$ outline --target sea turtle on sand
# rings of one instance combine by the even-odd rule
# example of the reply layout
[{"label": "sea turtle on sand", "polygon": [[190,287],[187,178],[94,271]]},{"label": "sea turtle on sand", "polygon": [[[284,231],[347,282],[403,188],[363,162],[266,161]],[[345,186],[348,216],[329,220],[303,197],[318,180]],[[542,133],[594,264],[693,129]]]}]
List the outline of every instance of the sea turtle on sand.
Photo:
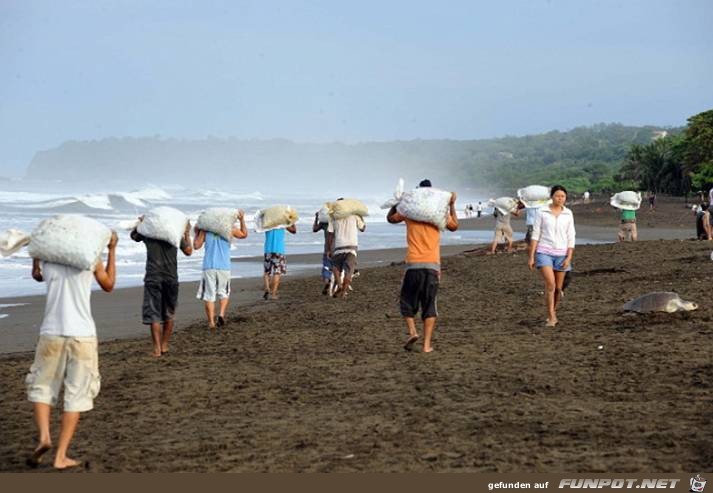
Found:
[{"label": "sea turtle on sand", "polygon": [[688,311],[695,310],[699,307],[696,303],[682,300],[676,292],[651,292],[643,295],[624,304],[623,310],[632,312],[645,313],[658,311],[672,313],[678,311]]}]

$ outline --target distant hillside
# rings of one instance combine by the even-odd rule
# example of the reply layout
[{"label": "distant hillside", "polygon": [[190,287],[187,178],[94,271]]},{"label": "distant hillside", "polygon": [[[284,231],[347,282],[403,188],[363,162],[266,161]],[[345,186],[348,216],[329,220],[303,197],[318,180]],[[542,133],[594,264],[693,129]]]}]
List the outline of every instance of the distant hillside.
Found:
[{"label": "distant hillside", "polygon": [[617,124],[600,124],[564,132],[555,131],[532,136],[460,141],[450,140],[422,140],[360,143],[352,145],[339,143],[297,143],[281,139],[259,141],[255,140],[223,139],[183,140],[157,138],[115,138],[85,142],[69,141],[54,149],[38,152],[28,167],[27,178],[90,181],[117,178],[135,178],[137,182],[204,183],[248,182],[252,184],[265,183],[279,191],[305,183],[328,186],[351,182],[367,186],[383,180],[390,184],[399,176],[415,179],[426,176],[436,179],[442,185],[492,190],[499,189],[508,190],[532,183],[550,184],[560,181],[576,190],[603,188],[614,180],[631,144],[651,142],[662,129],[657,127],[628,127]]}]

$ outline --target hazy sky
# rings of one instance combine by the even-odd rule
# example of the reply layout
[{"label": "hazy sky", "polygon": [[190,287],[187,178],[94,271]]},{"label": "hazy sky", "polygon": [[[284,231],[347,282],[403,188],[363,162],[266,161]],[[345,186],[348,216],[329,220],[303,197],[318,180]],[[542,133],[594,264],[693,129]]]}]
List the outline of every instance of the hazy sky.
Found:
[{"label": "hazy sky", "polygon": [[467,139],[531,133],[603,122],[632,124],[683,125],[687,116],[713,107],[713,0],[527,1],[260,1],[58,1],[0,0],[0,174],[21,175],[36,151],[51,148],[69,139],[86,140],[113,136],[220,137],[263,138],[282,137],[306,141],[348,141],[435,138]]}]

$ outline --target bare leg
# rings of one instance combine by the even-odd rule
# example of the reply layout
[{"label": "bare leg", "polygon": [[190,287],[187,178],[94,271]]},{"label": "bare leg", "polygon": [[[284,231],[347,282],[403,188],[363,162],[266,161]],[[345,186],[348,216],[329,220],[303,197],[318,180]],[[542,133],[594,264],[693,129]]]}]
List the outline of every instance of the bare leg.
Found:
[{"label": "bare leg", "polygon": [[209,324],[209,328],[215,328],[215,303],[210,301],[204,301],[204,307],[205,311]]},{"label": "bare leg", "polygon": [[219,315],[224,318],[225,318],[225,314],[227,310],[227,308],[229,304],[229,298],[223,298],[219,300]]},{"label": "bare leg", "polygon": [[171,335],[173,331],[174,325],[174,320],[173,319],[169,320],[165,320],[163,324],[163,328],[161,344],[161,352],[164,353],[168,352],[169,348],[169,343]]},{"label": "bare leg", "polygon": [[161,357],[161,341],[162,331],[160,322],[151,322],[151,331],[153,346],[153,351],[152,356],[157,357]]},{"label": "bare leg", "polygon": [[270,287],[270,277],[269,273],[264,273],[263,277],[264,283],[264,294],[263,298],[266,300],[271,290]]},{"label": "bare leg", "polygon": [[272,286],[271,295],[272,299],[278,299],[278,295],[277,294],[279,288],[281,275],[279,274],[274,274],[273,277],[272,282]]},{"label": "bare leg", "polygon": [[555,279],[555,283],[556,287],[554,299],[554,305],[555,311],[562,297],[562,290],[566,273],[562,271],[555,271],[554,273]]},{"label": "bare leg", "polygon": [[407,327],[409,334],[409,336],[405,345],[404,348],[409,351],[412,350],[414,343],[418,340],[419,336],[416,329],[415,318],[413,317],[404,317]]},{"label": "bare leg", "polygon": [[28,459],[28,464],[32,466],[37,466],[42,456],[52,447],[50,431],[50,422],[51,406],[45,403],[37,403],[33,403],[35,425],[36,424],[38,432],[38,445]]},{"label": "bare leg", "polygon": [[332,266],[332,277],[334,281],[334,286],[332,296],[336,297],[337,295],[341,293],[341,272],[336,266]]},{"label": "bare leg", "polygon": [[509,254],[512,250],[512,239],[510,238],[506,241],[508,241],[507,246],[507,251]]},{"label": "bare leg", "polygon": [[494,254],[496,252],[497,246],[497,239],[498,238],[494,239],[491,245],[490,252],[492,254]]},{"label": "bare leg", "polygon": [[347,296],[348,290],[351,283],[352,278],[352,274],[345,273],[341,288],[341,297],[344,298]]},{"label": "bare leg", "polygon": [[545,298],[548,315],[547,321],[548,325],[554,326],[557,322],[555,307],[555,291],[556,287],[555,276],[552,267],[543,267],[539,269],[545,283]]},{"label": "bare leg", "polygon": [[437,318],[435,317],[431,317],[424,319],[424,334],[423,353],[429,353],[433,351],[433,348],[431,342],[432,336],[434,331]]},{"label": "bare leg", "polygon": [[71,458],[67,457],[67,451],[79,421],[80,413],[76,412],[64,412],[62,416],[61,426],[58,444],[57,452],[55,456],[54,465],[55,468],[62,469],[79,465],[79,462]]}]

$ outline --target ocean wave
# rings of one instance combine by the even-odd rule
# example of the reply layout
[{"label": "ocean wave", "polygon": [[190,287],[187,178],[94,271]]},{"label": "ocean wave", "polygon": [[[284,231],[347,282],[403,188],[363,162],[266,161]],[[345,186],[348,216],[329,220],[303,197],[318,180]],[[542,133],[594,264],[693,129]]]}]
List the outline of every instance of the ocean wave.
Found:
[{"label": "ocean wave", "polygon": [[132,210],[149,207],[152,202],[160,203],[170,201],[173,197],[161,188],[155,187],[148,187],[143,189],[127,192],[117,192],[71,195],[43,194],[24,192],[10,192],[6,191],[0,192],[0,203],[13,208],[27,210],[42,210],[56,212],[82,212],[89,213],[94,212]]}]

